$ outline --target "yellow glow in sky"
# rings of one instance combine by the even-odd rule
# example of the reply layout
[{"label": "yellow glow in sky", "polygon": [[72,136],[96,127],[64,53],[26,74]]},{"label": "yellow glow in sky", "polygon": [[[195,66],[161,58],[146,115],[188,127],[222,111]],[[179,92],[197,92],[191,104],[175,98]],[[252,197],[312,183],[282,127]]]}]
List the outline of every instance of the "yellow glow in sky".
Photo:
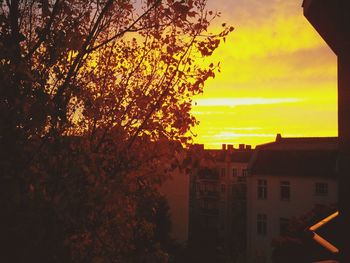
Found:
[{"label": "yellow glow in sky", "polygon": [[222,15],[213,26],[214,29],[224,22],[234,26],[235,30],[213,56],[216,61],[221,61],[221,73],[216,75],[215,79],[208,81],[203,95],[194,98],[193,113],[201,123],[194,130],[197,135],[195,143],[204,143],[206,148],[220,148],[222,143],[237,144],[243,143],[255,145],[274,140],[277,133],[287,136],[301,137],[306,136],[337,136],[337,86],[336,57],[317,33],[303,16],[301,4],[302,0],[237,0],[233,1],[221,0],[208,0],[210,9],[221,11]]}]

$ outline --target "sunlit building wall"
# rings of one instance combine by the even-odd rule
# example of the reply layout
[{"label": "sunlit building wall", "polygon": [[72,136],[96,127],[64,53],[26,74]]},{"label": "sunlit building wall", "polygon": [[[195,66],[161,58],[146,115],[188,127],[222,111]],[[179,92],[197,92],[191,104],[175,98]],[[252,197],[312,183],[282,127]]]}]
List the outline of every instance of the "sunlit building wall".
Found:
[{"label": "sunlit building wall", "polygon": [[338,192],[336,174],[337,138],[283,138],[278,135],[275,142],[258,146],[249,165],[249,174],[247,178],[247,263],[266,263],[271,262],[272,248],[271,243],[273,238],[277,237],[284,232],[289,219],[301,216],[310,211],[318,204],[325,205],[336,204]]}]

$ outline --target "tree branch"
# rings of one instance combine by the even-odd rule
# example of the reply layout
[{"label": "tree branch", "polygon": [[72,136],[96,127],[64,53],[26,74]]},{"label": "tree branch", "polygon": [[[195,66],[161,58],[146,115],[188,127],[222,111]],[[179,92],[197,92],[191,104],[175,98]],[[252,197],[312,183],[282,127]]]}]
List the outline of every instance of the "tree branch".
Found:
[{"label": "tree branch", "polygon": [[33,54],[40,46],[45,40],[48,35],[49,35],[51,26],[57,13],[59,9],[58,7],[59,7],[60,0],[56,0],[51,14],[50,17],[49,21],[48,21],[42,34],[40,35],[38,40],[31,50],[28,53],[25,57],[25,59],[27,59],[33,55]]},{"label": "tree branch", "polygon": [[108,0],[108,1],[103,8],[94,25],[92,30],[91,30],[82,47],[80,51],[74,60],[68,71],[67,75],[63,83],[58,89],[53,99],[57,104],[59,99],[61,101],[61,97],[65,90],[70,80],[75,73],[77,67],[81,60],[87,52],[87,48],[90,44],[99,26],[101,21],[108,10],[112,4],[113,4],[114,0]]},{"label": "tree branch", "polygon": [[175,84],[171,85],[170,84],[174,79],[178,71],[180,65],[186,55],[189,51],[193,44],[197,36],[197,35],[198,34],[194,35],[191,41],[186,50],[179,60],[177,64],[177,67],[173,74],[173,75],[170,80],[169,84],[166,89],[162,92],[155,104],[154,104],[144,120],[143,121],[129,141],[128,148],[130,149],[135,141],[137,137],[142,130],[146,123],[157,109],[160,105],[163,99],[168,93],[171,87],[175,85],[176,85],[177,81],[176,80]]},{"label": "tree branch", "polygon": [[11,39],[13,47],[12,62],[13,63],[17,64],[20,60],[21,56],[20,45],[20,41],[19,37],[20,31],[18,23],[19,15],[19,9],[18,11],[19,4],[19,0],[13,0],[10,5],[9,1],[7,1],[7,3],[9,7],[10,14],[11,34]]},{"label": "tree branch", "polygon": [[131,24],[125,29],[122,31],[116,34],[112,37],[108,39],[94,47],[93,47],[87,51],[90,52],[92,52],[98,49],[116,39],[123,36],[125,33],[130,32],[136,32],[141,30],[144,28],[137,29],[133,29],[136,24],[145,16],[162,1],[160,0],[158,0],[149,8],[141,15]]}]

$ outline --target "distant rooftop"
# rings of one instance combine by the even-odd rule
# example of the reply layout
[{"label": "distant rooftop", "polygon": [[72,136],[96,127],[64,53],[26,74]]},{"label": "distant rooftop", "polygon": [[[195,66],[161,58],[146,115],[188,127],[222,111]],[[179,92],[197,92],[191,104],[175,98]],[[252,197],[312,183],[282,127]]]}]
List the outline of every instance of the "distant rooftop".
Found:
[{"label": "distant rooftop", "polygon": [[222,149],[204,149],[204,145],[202,144],[196,144],[192,146],[191,151],[196,153],[195,154],[199,157],[199,155],[201,159],[210,159],[214,161],[220,162],[231,161],[229,162],[243,163],[247,163],[249,162],[254,151],[250,145],[240,144],[239,144],[238,148],[234,148],[234,146],[230,144],[224,144],[222,145]]},{"label": "distant rooftop", "polygon": [[291,138],[284,138],[278,134],[275,142],[265,144],[257,146],[255,153],[250,163],[249,168],[252,174],[269,175],[282,175],[305,176],[336,177],[337,146],[338,142],[337,137],[313,137]]},{"label": "distant rooftop", "polygon": [[277,134],[276,139],[274,142],[259,145],[255,148],[259,149],[282,150],[280,149],[299,150],[303,149],[307,150],[330,149],[337,149],[338,145],[338,137],[282,137],[281,134]]}]

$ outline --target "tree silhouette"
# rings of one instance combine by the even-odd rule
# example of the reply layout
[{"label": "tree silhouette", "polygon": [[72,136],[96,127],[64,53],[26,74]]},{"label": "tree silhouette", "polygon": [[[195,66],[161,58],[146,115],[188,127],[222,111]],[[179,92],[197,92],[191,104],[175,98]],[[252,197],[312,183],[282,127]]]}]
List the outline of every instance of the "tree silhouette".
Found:
[{"label": "tree silhouette", "polygon": [[[139,216],[140,206],[149,200],[151,205],[146,208],[157,215],[156,186],[166,179],[167,173],[177,165],[176,153],[182,145],[190,142],[189,130],[197,122],[190,113],[191,105],[191,96],[202,92],[204,82],[215,75],[218,65],[210,64],[201,65],[197,58],[211,55],[232,28],[223,25],[222,31],[217,34],[207,33],[210,22],[219,15],[205,9],[206,0],[168,1],[152,0],[143,1],[115,0],[9,0],[0,2],[0,122],[1,212],[1,246],[4,252],[0,256],[3,262],[125,262],[142,261],[154,257],[160,260],[165,257],[156,245],[155,230],[157,218],[149,216]],[[141,237],[149,242],[146,246],[138,246]]]}]

